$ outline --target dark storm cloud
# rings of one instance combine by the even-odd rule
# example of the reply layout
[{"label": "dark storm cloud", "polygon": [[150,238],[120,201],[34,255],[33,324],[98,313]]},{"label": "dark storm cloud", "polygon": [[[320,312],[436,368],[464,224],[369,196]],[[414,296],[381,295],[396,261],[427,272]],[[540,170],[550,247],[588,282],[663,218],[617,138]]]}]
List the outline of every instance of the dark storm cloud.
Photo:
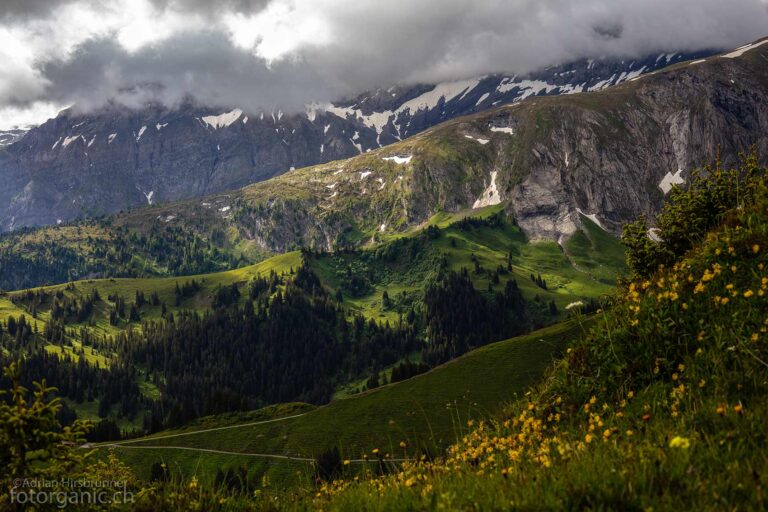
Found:
[{"label": "dark storm cloud", "polygon": [[37,16],[42,15],[48,12],[52,9],[60,5],[72,2],[76,0],[3,0],[0,4],[0,17],[11,16]]},{"label": "dark storm cloud", "polygon": [[280,62],[268,69],[263,61],[255,58],[248,52],[234,48],[224,36],[210,32],[179,35],[154,46],[132,53],[127,52],[117,43],[107,40],[93,40],[81,46],[72,58],[64,62],[52,63],[45,67],[44,74],[54,85],[49,88],[49,97],[62,102],[72,102],[84,109],[96,107],[112,99],[129,106],[141,106],[152,100],[174,105],[190,95],[207,104],[221,106],[236,105],[249,110],[280,108],[286,109],[300,108],[307,99],[309,88],[319,97],[331,96],[335,91],[309,67],[293,62]]},{"label": "dark storm cloud", "polygon": [[[768,34],[767,0],[387,0],[304,0],[151,0],[160,11],[195,15],[210,22],[202,28],[177,29],[167,40],[155,41],[132,52],[103,36],[83,42],[72,54],[52,60],[41,54],[35,65],[45,85],[36,96],[26,95],[24,101],[45,100],[94,107],[113,97],[127,104],[141,104],[151,97],[172,104],[189,93],[205,103],[237,106],[252,110],[273,108],[300,109],[305,102],[328,100],[373,87],[402,83],[443,81],[494,72],[523,72],[579,58],[606,56],[634,57],[659,52],[735,47]],[[286,17],[280,21],[289,27],[286,38],[298,37],[301,42],[286,55],[268,63],[259,56],[263,38],[255,39],[255,48],[242,49],[233,44],[223,20],[227,14],[251,15],[279,3],[286,5]],[[32,15],[51,3],[35,0],[4,0],[3,8],[9,13]],[[291,25],[302,19],[320,19],[327,34],[308,34]],[[13,82],[14,76],[0,76],[0,83]]]},{"label": "dark storm cloud", "polygon": [[[204,14],[226,11],[248,13],[262,9],[269,0],[149,0],[158,9],[167,9],[171,8]],[[0,19],[14,17],[44,17],[49,15],[61,6],[78,2],[92,4],[92,5],[107,4],[107,0],[0,0]]]},{"label": "dark storm cloud", "polygon": [[206,15],[223,12],[252,13],[263,9],[265,5],[269,3],[269,0],[149,0],[153,5],[160,9],[172,9],[189,12],[193,12]]}]

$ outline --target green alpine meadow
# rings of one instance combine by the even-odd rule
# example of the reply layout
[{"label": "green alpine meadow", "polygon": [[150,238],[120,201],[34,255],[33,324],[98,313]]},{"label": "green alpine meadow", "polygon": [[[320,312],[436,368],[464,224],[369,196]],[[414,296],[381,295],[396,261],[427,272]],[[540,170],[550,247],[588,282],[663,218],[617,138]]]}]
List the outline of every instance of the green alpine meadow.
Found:
[{"label": "green alpine meadow", "polygon": [[0,273],[0,510],[275,511],[704,511],[768,509],[768,112],[768,7],[764,0],[643,2],[467,2],[463,0],[383,3],[370,1],[58,1],[8,2],[0,10]]}]

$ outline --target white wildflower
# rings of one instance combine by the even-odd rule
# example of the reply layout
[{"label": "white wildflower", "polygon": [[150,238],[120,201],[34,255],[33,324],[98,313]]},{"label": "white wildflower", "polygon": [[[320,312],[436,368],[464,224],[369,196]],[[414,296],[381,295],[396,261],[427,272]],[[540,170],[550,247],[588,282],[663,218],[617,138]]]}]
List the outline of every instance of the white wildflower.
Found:
[{"label": "white wildflower", "polygon": [[581,301],[577,301],[571,303],[566,306],[565,305],[565,309],[570,311],[571,310],[576,308],[580,308],[584,306],[584,303]]}]

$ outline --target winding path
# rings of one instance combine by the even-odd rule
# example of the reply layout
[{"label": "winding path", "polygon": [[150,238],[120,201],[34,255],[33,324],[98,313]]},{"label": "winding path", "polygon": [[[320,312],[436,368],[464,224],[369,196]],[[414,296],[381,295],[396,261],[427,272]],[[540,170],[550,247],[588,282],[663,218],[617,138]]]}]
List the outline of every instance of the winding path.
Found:
[{"label": "winding path", "polygon": [[[192,451],[215,454],[277,459],[304,462],[312,464],[316,464],[316,459],[312,458],[286,455],[240,452],[180,446],[152,446],[148,445],[134,446],[126,446],[132,444],[150,442],[156,440],[207,433],[217,431],[261,425],[297,418],[308,414],[302,413],[274,419],[212,428],[145,438],[139,438],[122,441],[100,443],[92,445],[87,443],[81,446],[80,449],[103,448],[130,449],[177,450]],[[380,459],[349,459],[349,463],[378,463]],[[381,459],[382,462],[403,462],[412,461],[413,459],[401,458],[403,459]]]}]

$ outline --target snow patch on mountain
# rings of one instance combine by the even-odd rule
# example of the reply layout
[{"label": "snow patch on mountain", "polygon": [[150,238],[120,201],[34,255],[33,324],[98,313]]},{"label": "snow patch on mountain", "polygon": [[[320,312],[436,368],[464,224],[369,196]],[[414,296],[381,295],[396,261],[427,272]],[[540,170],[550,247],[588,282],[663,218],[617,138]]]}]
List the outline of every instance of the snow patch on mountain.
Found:
[{"label": "snow patch on mountain", "polygon": [[401,165],[410,163],[413,157],[411,156],[404,157],[400,156],[393,156],[389,157],[383,157],[382,160],[387,161],[392,161],[397,164]]},{"label": "snow patch on mountain", "polygon": [[679,169],[675,174],[668,172],[667,173],[659,184],[659,188],[663,191],[665,195],[671,190],[673,185],[677,185],[685,183],[685,181],[682,177],[683,170]]},{"label": "snow patch on mountain", "polygon": [[458,96],[461,99],[474,89],[480,82],[480,78],[467,80],[440,83],[431,90],[419,96],[404,103],[397,109],[397,113],[408,110],[412,112],[423,110],[430,110],[436,107],[442,101],[447,102]]},{"label": "snow patch on mountain", "polygon": [[616,83],[616,78],[618,77],[614,73],[610,78],[598,82],[592,86],[588,88],[588,92],[601,90]]},{"label": "snow patch on mountain", "polygon": [[471,140],[475,141],[481,144],[481,145],[485,145],[491,141],[488,139],[480,138],[476,138],[472,136],[468,135],[465,134],[464,137]]},{"label": "snow patch on mountain", "polygon": [[403,103],[395,110],[388,110],[366,114],[362,110],[351,107],[341,107],[331,104],[319,105],[318,107],[343,119],[350,117],[360,121],[367,127],[375,129],[379,136],[393,117],[396,119],[401,113],[408,112],[412,114],[419,111],[434,109],[441,101],[446,103],[457,97],[461,99],[465,96],[480,83],[481,78],[467,80],[439,83],[431,90]]},{"label": "snow patch on mountain", "polygon": [[72,143],[79,139],[82,139],[84,143],[85,141],[86,140],[82,136],[78,134],[78,135],[66,137],[63,141],[62,143],[62,147],[66,147],[70,145]]},{"label": "snow patch on mountain", "polygon": [[580,208],[576,208],[577,212],[581,215],[589,219],[599,227],[604,230],[607,231],[600,221],[597,217],[597,214],[587,214],[583,212]]},{"label": "snow patch on mountain", "polygon": [[476,200],[473,205],[473,209],[483,208],[484,207],[499,204],[501,201],[497,187],[496,181],[498,172],[496,171],[491,171],[490,176],[491,180],[490,185],[486,188],[481,197]]},{"label": "snow patch on mountain", "polygon": [[745,54],[745,53],[763,45],[768,43],[768,39],[762,41],[746,45],[739,48],[723,56],[725,58],[729,58],[731,59],[740,57]]},{"label": "snow patch on mountain", "polygon": [[671,62],[673,58],[678,54],[676,53],[669,53],[667,54],[663,54],[659,56],[656,60],[656,64],[660,64],[663,59],[667,64]]},{"label": "snow patch on mountain", "polygon": [[479,98],[475,104],[475,106],[478,106],[486,100],[490,95],[490,93],[486,92]]},{"label": "snow patch on mountain", "polygon": [[489,130],[493,132],[505,133],[510,135],[514,135],[514,129],[510,127],[489,126]]},{"label": "snow patch on mountain", "polygon": [[[199,119],[208,126],[214,129],[224,128],[229,126],[239,119],[243,113],[241,109],[235,109],[231,111],[214,116],[205,116]],[[280,116],[282,116],[281,112]],[[274,113],[273,118],[274,120]]]},{"label": "snow patch on mountain", "polygon": [[145,197],[149,206],[153,204],[154,191],[150,191],[147,193],[143,191],[140,187],[136,186],[136,189],[140,191]]}]

